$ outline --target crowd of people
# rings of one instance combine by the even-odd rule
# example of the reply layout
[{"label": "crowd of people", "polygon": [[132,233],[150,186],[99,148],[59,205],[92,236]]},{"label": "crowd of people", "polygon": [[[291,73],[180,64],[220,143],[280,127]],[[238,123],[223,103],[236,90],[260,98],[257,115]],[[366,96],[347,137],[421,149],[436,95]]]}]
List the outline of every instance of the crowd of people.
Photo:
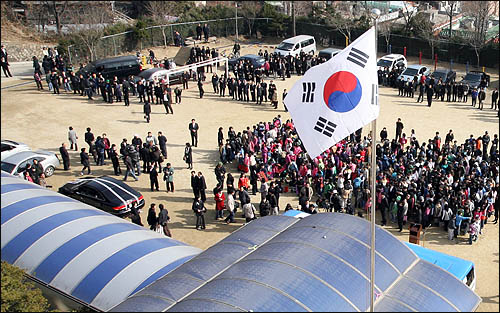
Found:
[{"label": "crowd of people", "polygon": [[[377,169],[376,208],[381,214],[381,225],[386,225],[389,217],[401,231],[409,220],[422,224],[424,228],[434,225],[440,225],[445,229],[453,229],[451,239],[465,233],[476,220],[482,227],[493,214],[495,224],[498,219],[498,200],[499,172],[498,134],[491,138],[487,131],[479,136],[472,135],[463,143],[457,142],[451,129],[443,142],[438,131],[435,137],[421,142],[413,129],[409,137],[403,132],[404,126],[400,119],[396,124],[396,137],[389,140],[386,127],[380,133],[381,142],[376,145]],[[280,210],[279,197],[282,192],[294,192],[299,198],[299,209],[308,213],[315,213],[322,209],[331,211],[362,215],[370,210],[372,199],[369,186],[371,147],[371,134],[362,138],[360,131],[338,143],[313,160],[308,157],[291,121],[282,121],[279,115],[271,122],[262,122],[237,133],[230,126],[225,143],[223,128],[219,129],[219,139],[221,165],[215,168],[218,186],[214,193],[221,192],[224,180],[220,168],[223,164],[237,160],[241,176],[238,182],[239,197],[247,221],[256,217],[252,209],[244,210],[248,200],[244,192],[261,193],[260,215],[277,214]],[[227,174],[227,195],[236,190],[233,177]],[[285,210],[293,207],[288,204]]]},{"label": "crowd of people", "polygon": [[[420,77],[416,75],[411,79],[398,79],[399,71],[395,68],[391,71],[386,67],[378,70],[378,79],[379,85],[389,86],[398,89],[398,95],[404,97],[409,97],[413,98],[417,96],[417,103],[423,102],[425,97],[427,100],[427,104],[430,108],[433,100],[437,100],[449,102],[462,102],[467,103],[470,96],[472,106],[477,108],[483,110],[487,92],[487,82],[485,77],[483,76],[478,87],[472,87],[465,83],[457,82],[453,79],[445,79],[439,78],[437,81],[433,76],[427,77],[423,74]],[[499,98],[498,87],[491,92],[491,105],[489,109],[498,110],[498,102]]]},{"label": "crowd of people", "polygon": [[[217,185],[213,190],[216,205],[215,220],[223,219],[225,209],[229,215],[223,220],[228,224],[234,221],[236,210],[240,205],[247,223],[257,217],[257,211],[248,194],[260,192],[259,216],[280,213],[280,193],[293,192],[299,197],[298,209],[315,214],[319,209],[362,215],[370,210],[372,199],[369,187],[370,166],[368,160],[373,152],[377,157],[377,209],[381,214],[381,224],[386,226],[388,214],[392,222],[397,223],[400,231],[409,219],[420,223],[425,227],[441,222],[446,230],[454,226],[454,236],[476,220],[484,224],[489,216],[494,213],[496,223],[498,218],[498,135],[491,139],[487,133],[478,137],[473,136],[460,145],[455,139],[451,130],[443,144],[438,134],[426,142],[419,142],[413,130],[409,136],[404,133],[401,119],[396,124],[396,137],[390,141],[385,127],[380,134],[381,141],[375,152],[371,151],[371,134],[362,138],[360,129],[313,160],[309,158],[290,120],[283,121],[279,115],[271,122],[261,122],[238,133],[230,126],[225,139],[223,128],[219,128],[218,137],[220,163],[215,170]],[[263,77],[285,79],[293,74],[302,75],[310,68],[326,60],[303,53],[295,57],[286,57],[260,50],[258,54],[265,59],[264,67],[257,69],[247,60],[237,62],[228,76],[212,73],[213,92],[223,98],[227,87],[229,96],[235,100],[260,103],[269,101],[277,108],[277,89],[272,79],[268,85]],[[172,103],[171,88],[163,81],[143,83],[132,78],[120,82],[116,77],[110,82],[98,74],[77,78],[57,54],[48,54],[42,64],[49,88],[58,93],[60,83],[67,90],[91,97],[100,93],[106,102],[128,100],[128,92],[138,96],[139,102],[164,104],[168,115]],[[124,181],[129,175],[138,180],[141,171],[150,174],[151,191],[159,190],[158,175],[162,172],[162,163],[166,158],[166,137],[159,133],[157,138],[149,133],[143,142],[136,134],[129,145],[125,138],[119,146],[111,144],[104,134],[95,138],[88,128],[85,140],[97,166],[103,165],[105,159],[111,159],[115,175],[121,175],[120,158],[125,166]],[[425,77],[400,84],[391,75],[378,72],[382,84],[398,87],[402,96],[414,96],[414,90],[418,86],[422,100],[424,91],[429,98],[429,90],[435,89],[444,102],[444,93],[448,93],[447,101],[467,101],[467,88],[459,84],[427,81]],[[197,218],[196,229],[203,229],[207,186],[202,173],[192,172],[191,182],[194,198],[192,208]],[[212,72],[212,66],[199,67],[198,73],[186,72],[180,77],[185,89],[190,79],[197,80],[202,99],[205,70]],[[197,62],[218,56],[217,50],[196,46],[191,49],[190,62]],[[192,148],[197,146],[197,125],[194,120],[189,126],[193,143],[186,143],[184,160],[192,170]],[[168,164],[163,169],[167,191],[174,191],[172,166]],[[236,186],[232,175],[223,166],[236,160],[241,173]],[[90,174],[90,164],[86,148],[82,148],[80,155],[83,168]],[[75,135],[68,134],[71,146],[78,150]],[[41,76],[40,65],[34,56],[35,75]],[[493,107],[499,95],[496,90],[493,94]],[[149,122],[150,108],[147,113],[145,104],[145,116]],[[483,97],[472,92],[471,97]],[[287,204],[285,210],[291,209],[293,205]]]}]

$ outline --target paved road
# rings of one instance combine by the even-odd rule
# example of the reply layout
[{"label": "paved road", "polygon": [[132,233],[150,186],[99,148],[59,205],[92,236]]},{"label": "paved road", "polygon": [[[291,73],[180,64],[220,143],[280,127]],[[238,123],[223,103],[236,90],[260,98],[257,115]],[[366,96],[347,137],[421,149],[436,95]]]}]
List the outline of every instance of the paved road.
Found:
[{"label": "paved road", "polygon": [[34,83],[33,77],[33,63],[30,61],[26,62],[10,62],[10,71],[14,77],[8,78],[2,75],[1,82],[1,90],[6,89],[24,85],[31,83],[35,84]]}]

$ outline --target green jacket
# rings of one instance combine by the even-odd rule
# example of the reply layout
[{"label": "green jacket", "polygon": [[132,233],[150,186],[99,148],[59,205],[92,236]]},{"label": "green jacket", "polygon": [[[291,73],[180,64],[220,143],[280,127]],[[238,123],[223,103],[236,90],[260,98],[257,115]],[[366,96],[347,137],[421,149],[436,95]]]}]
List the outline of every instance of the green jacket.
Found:
[{"label": "green jacket", "polygon": [[167,168],[166,166],[163,171],[164,173],[163,180],[167,182],[173,182],[173,179],[174,171],[173,167]]}]

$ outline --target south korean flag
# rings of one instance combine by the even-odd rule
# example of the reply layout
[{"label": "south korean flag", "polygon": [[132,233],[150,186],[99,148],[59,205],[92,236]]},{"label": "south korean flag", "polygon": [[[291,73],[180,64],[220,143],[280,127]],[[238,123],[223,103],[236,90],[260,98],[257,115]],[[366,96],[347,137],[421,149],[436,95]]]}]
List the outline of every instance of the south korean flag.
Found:
[{"label": "south korean flag", "polygon": [[291,115],[298,133],[310,157],[314,158],[344,138],[377,118],[379,114],[378,97],[378,80],[376,64],[375,29],[372,27],[329,61],[309,69],[301,79],[296,82],[284,100],[285,104]]}]

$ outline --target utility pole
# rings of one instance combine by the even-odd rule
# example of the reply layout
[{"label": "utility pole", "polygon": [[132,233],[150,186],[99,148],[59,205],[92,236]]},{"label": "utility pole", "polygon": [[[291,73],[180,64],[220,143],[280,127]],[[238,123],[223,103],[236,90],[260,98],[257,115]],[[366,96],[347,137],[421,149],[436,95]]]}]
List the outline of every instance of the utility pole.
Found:
[{"label": "utility pole", "polygon": [[237,9],[238,5],[236,0],[235,3],[235,29],[236,43],[238,40],[238,31],[237,14]]},{"label": "utility pole", "polygon": [[296,34],[296,23],[295,10],[295,6],[294,1],[291,1],[292,20],[293,22],[293,35],[295,38]]}]

